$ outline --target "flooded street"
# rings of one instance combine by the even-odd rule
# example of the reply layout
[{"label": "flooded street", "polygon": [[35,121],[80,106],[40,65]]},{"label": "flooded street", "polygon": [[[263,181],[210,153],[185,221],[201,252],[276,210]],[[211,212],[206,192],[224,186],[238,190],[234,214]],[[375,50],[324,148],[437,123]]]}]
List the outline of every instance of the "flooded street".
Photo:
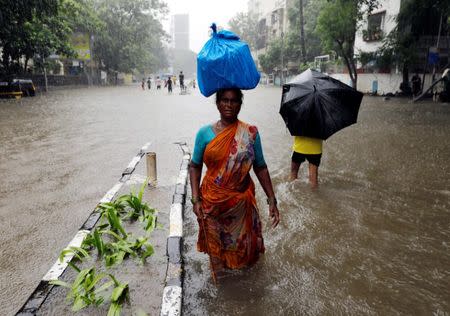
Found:
[{"label": "flooded street", "polygon": [[[217,287],[212,285],[206,256],[195,251],[197,222],[191,215],[188,221],[189,231],[186,242],[187,254],[187,271],[185,309],[187,315],[433,315],[448,315],[450,311],[450,186],[449,173],[450,144],[448,137],[450,130],[450,106],[430,103],[410,104],[402,100],[384,101],[380,98],[365,97],[359,118],[359,123],[331,137],[324,145],[324,156],[319,172],[320,188],[312,192],[307,182],[307,167],[302,165],[302,178],[292,183],[288,182],[291,138],[285,131],[277,114],[279,94],[268,94],[248,110],[248,102],[257,98],[257,93],[248,93],[244,116],[259,126],[266,158],[272,174],[282,219],[277,230],[265,229],[266,255],[257,265],[245,272],[233,273]],[[262,190],[259,186],[259,204],[267,227],[267,208]]]},{"label": "flooded street", "polygon": [[[266,161],[272,176],[281,214],[281,224],[274,230],[267,228],[267,208],[261,187],[257,185],[257,196],[263,220],[266,253],[257,265],[248,270],[231,274],[216,287],[211,282],[207,258],[195,250],[197,225],[189,206],[186,214],[184,315],[320,315],[333,314],[374,315],[450,315],[450,141],[450,106],[446,104],[424,103],[412,104],[405,100],[364,97],[357,124],[337,133],[324,143],[324,153],[319,171],[319,189],[312,192],[307,182],[307,167],[302,165],[299,181],[287,182],[292,140],[278,112],[281,93],[278,88],[259,88],[245,93],[240,119],[257,125],[260,131]],[[176,183],[169,170],[178,169],[182,156],[174,142],[185,141],[192,147],[198,127],[219,119],[213,98],[205,99],[196,90],[190,95],[179,95],[177,87],[169,97],[166,91],[142,91],[136,85],[116,88],[97,88],[53,91],[44,96],[19,100],[0,101],[0,191],[0,315],[14,315],[108,189],[115,183],[130,160],[144,143],[150,142],[158,157],[158,183],[162,186]]]}]

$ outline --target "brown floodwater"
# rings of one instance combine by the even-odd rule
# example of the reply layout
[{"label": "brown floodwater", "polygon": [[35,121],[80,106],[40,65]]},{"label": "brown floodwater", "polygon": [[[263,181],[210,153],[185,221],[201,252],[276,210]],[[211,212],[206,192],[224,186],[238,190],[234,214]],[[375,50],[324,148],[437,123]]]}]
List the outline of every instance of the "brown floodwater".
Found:
[{"label": "brown floodwater", "polygon": [[[291,138],[278,114],[280,95],[279,88],[259,88],[246,93],[240,119],[259,126],[265,157],[272,176],[282,218],[280,226],[273,230],[268,228],[265,200],[261,188],[257,183],[257,196],[264,225],[266,253],[255,266],[244,271],[230,273],[217,287],[211,283],[207,257],[195,250],[197,225],[189,207],[185,212],[185,263],[186,269],[184,315],[322,315],[326,314],[381,315],[450,315],[450,309],[450,123],[450,105],[425,102],[414,104],[405,99],[364,98],[357,124],[337,133],[324,143],[324,153],[319,172],[320,187],[314,191],[308,186],[306,166],[302,166],[299,181],[287,182],[290,159]],[[113,186],[130,160],[144,143],[151,142],[158,156],[158,184],[169,187],[175,183],[181,155],[174,142],[185,141],[192,146],[197,128],[218,119],[213,100],[201,97],[197,92],[184,96],[175,93],[169,96],[165,91],[140,91],[136,85],[127,87],[62,90],[28,99],[0,101],[0,315],[12,315],[17,311],[107,190]]]},{"label": "brown floodwater", "polygon": [[275,229],[268,228],[267,208],[261,186],[257,192],[261,215],[266,223],[264,231],[266,252],[258,264],[248,270],[231,273],[216,286],[211,281],[207,256],[196,251],[197,223],[190,212],[187,216],[185,301],[184,308],[187,315],[450,315],[450,143],[450,105],[430,103],[411,104],[405,99],[364,98],[357,124],[338,133],[324,143],[324,153],[319,171],[320,185],[318,190],[312,190],[307,181],[307,166],[302,166],[300,179],[293,182],[287,181],[290,159],[291,136],[283,130],[283,124],[277,116],[278,104],[267,96],[247,116],[259,126],[266,158],[273,180],[281,214],[281,224]]}]

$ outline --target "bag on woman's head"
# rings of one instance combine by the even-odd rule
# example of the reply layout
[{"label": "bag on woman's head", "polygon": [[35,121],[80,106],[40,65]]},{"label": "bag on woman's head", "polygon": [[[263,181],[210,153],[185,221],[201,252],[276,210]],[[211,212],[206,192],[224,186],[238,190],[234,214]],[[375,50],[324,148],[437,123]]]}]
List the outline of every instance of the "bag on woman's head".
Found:
[{"label": "bag on woman's head", "polygon": [[245,90],[252,89],[256,87],[260,79],[260,75],[257,70],[248,45],[244,42],[240,41],[238,36],[231,32],[225,30],[217,32],[215,23],[211,27],[213,31],[212,37],[206,43],[198,54],[197,59],[197,71],[198,85],[202,94],[207,97],[213,94],[219,89],[232,88],[237,88]]}]

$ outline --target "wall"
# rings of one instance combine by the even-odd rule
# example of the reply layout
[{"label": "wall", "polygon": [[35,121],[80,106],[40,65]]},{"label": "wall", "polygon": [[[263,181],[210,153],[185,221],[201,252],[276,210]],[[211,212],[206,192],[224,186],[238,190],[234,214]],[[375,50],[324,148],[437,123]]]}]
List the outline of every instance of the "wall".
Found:
[{"label": "wall", "polygon": [[[378,94],[383,95],[388,93],[392,93],[399,92],[400,83],[402,82],[402,74],[380,74],[374,73],[372,74],[358,74],[357,85],[357,90],[358,90],[364,93],[368,93],[372,92],[372,87],[373,81],[378,80]],[[334,74],[330,76],[339,80],[348,85],[351,85],[351,81],[348,74]],[[431,85],[431,75],[427,74],[425,78],[424,91]],[[441,77],[441,74],[436,74],[435,78],[437,79]],[[420,78],[422,79],[423,74],[419,74]],[[410,81],[412,76],[412,75],[410,77]]]}]

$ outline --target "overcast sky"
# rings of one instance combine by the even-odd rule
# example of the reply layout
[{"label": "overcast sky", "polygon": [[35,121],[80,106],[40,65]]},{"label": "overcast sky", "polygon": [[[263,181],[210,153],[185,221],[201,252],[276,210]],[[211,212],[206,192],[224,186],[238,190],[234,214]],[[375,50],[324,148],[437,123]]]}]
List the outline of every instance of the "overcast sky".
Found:
[{"label": "overcast sky", "polygon": [[164,0],[168,5],[170,12],[167,20],[163,22],[164,28],[169,34],[170,28],[170,16],[174,14],[189,14],[190,32],[190,49],[197,53],[198,53],[206,41],[209,39],[208,34],[209,27],[213,21],[218,25],[227,28],[227,22],[238,12],[247,12],[247,0]]}]

